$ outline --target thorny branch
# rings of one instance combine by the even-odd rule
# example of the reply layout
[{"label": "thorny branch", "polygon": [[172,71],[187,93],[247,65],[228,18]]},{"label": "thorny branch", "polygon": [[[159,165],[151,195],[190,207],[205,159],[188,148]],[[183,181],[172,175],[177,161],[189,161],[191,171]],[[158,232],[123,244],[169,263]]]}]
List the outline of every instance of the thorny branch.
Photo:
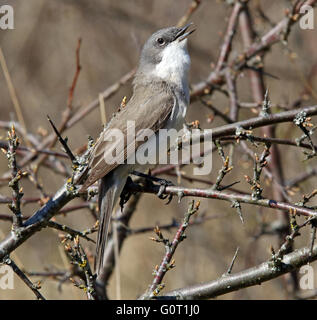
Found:
[{"label": "thorny branch", "polygon": [[309,254],[311,249],[307,248],[298,249],[284,256],[279,265],[276,265],[271,259],[265,262],[252,268],[246,269],[240,272],[228,275],[209,282],[173,290],[168,292],[164,296],[158,297],[161,299],[177,299],[181,300],[186,299],[190,300],[193,299],[208,299],[220,296],[224,294],[248,287],[257,285],[293,271],[308,263],[317,259],[317,248],[315,245],[313,252],[313,258],[311,259]]},{"label": "thorny branch", "polygon": [[9,163],[9,167],[12,171],[11,175],[11,179],[9,183],[9,187],[11,187],[13,192],[12,202],[9,206],[10,210],[14,213],[13,221],[13,229],[16,229],[22,226],[21,200],[22,196],[23,198],[22,188],[20,189],[19,185],[19,181],[23,174],[20,169],[18,170],[16,158],[16,151],[19,145],[19,140],[16,133],[14,126],[13,125],[11,129],[8,133],[8,150],[2,149],[7,158]]},{"label": "thorny branch", "polygon": [[160,229],[156,226],[154,229],[155,235],[156,233],[156,238],[151,238],[151,240],[159,243],[163,243],[165,248],[165,254],[160,265],[155,267],[153,272],[154,276],[154,280],[145,294],[140,298],[144,299],[148,299],[158,295],[164,287],[162,281],[167,271],[175,267],[175,260],[172,258],[180,242],[186,238],[185,231],[188,227],[191,216],[195,214],[198,210],[200,205],[199,201],[195,203],[194,199],[190,204],[186,213],[185,213],[183,222],[178,229],[176,233],[172,242],[165,238],[164,237]]},{"label": "thorny branch", "polygon": [[[190,182],[202,182],[209,185],[208,189],[189,188],[180,186],[166,186],[162,192],[161,185],[132,183],[129,190],[134,195],[117,219],[118,248],[120,250],[125,239],[131,234],[148,231],[149,228],[129,229],[129,223],[141,193],[149,193],[176,196],[180,199],[187,196],[228,201],[238,211],[239,217],[243,222],[241,204],[253,205],[283,211],[290,222],[290,232],[285,238],[281,237],[280,248],[272,253],[271,259],[257,266],[232,275],[233,262],[237,259],[237,251],[228,270],[221,278],[202,284],[167,292],[162,298],[194,299],[215,297],[219,295],[263,282],[295,270],[306,263],[317,260],[317,253],[315,244],[317,207],[307,205],[316,192],[314,191],[300,202],[293,204],[286,194],[294,186],[317,174],[317,168],[312,168],[285,184],[280,167],[276,145],[285,145],[310,149],[306,154],[308,160],[317,154],[312,138],[315,128],[311,123],[311,117],[317,115],[317,106],[294,108],[288,105],[283,107],[284,112],[272,113],[272,105],[268,99],[268,90],[264,96],[265,90],[263,76],[264,56],[275,43],[285,44],[294,24],[300,19],[300,8],[304,5],[315,5],[317,0],[299,1],[286,11],[286,15],[277,25],[270,22],[271,28],[267,33],[256,39],[252,25],[251,14],[247,1],[235,1],[232,7],[223,41],[215,68],[206,79],[191,86],[191,101],[198,99],[213,112],[214,116],[222,118],[227,124],[213,129],[212,137],[223,163],[215,182],[189,177],[180,171],[181,165],[172,165],[154,169],[154,175],[163,174],[175,175]],[[1,181],[9,181],[9,185],[12,189],[12,197],[0,196],[0,203],[8,203],[13,215],[1,214],[0,220],[13,221],[12,229],[5,239],[0,242],[0,261],[7,263],[35,294],[38,299],[44,299],[39,290],[39,285],[34,285],[9,257],[11,253],[29,238],[44,228],[49,227],[67,233],[63,240],[71,261],[81,272],[81,283],[72,278],[73,284],[86,292],[89,299],[95,299],[94,276],[85,251],[79,241],[80,237],[91,241],[90,235],[98,229],[98,223],[89,230],[78,231],[71,227],[57,223],[51,219],[58,214],[70,212],[83,208],[89,209],[94,217],[96,204],[90,198],[96,193],[86,196],[81,204],[62,208],[68,203],[78,196],[77,190],[81,176],[87,165],[87,156],[91,150],[91,144],[82,145],[80,154],[86,151],[81,157],[74,155],[61,135],[80,121],[98,107],[100,99],[96,99],[86,106],[77,109],[73,107],[74,94],[81,68],[80,61],[80,50],[81,42],[79,38],[76,50],[76,69],[68,95],[67,105],[62,117],[62,122],[58,129],[52,124],[55,132],[40,140],[34,134],[25,132],[23,124],[16,123],[9,131],[8,142],[0,141],[0,145],[7,157],[11,171],[5,175]],[[198,209],[193,200],[186,213],[182,224],[173,223],[155,229],[156,236],[155,241],[163,243],[166,250],[161,264],[154,269],[155,277],[147,292],[142,298],[156,298],[163,287],[162,281],[167,271],[174,267],[173,255],[180,241],[184,239],[184,232],[188,225],[196,223],[188,220]],[[261,156],[254,155],[254,171],[253,178],[247,178],[252,188],[251,194],[246,193],[232,187],[235,182],[225,187],[222,182],[226,174],[233,170],[231,156],[235,146],[238,142],[249,155],[253,156],[245,141],[255,146],[263,143],[265,147]],[[44,165],[55,172],[71,177],[55,195],[49,196],[45,194],[32,171],[21,169],[31,164]],[[241,72],[248,71],[254,101],[249,103],[239,102],[237,84]],[[296,140],[276,138],[274,132],[276,125],[288,122],[294,123],[304,134]],[[113,271],[115,263],[113,234],[111,234],[107,246],[103,278],[105,287]],[[311,225],[311,241],[309,247],[293,251],[292,246],[301,228]],[[29,177],[43,197],[22,198],[23,194],[18,182],[24,177]],[[111,97],[134,76],[135,68],[101,93],[101,97],[105,100]],[[230,108],[229,114],[217,109],[210,99],[215,89],[228,96]],[[244,52],[230,60],[234,37],[237,32],[238,22],[245,47]],[[261,171],[273,181],[273,199],[263,198],[260,182]],[[193,0],[178,25],[184,25],[199,7],[202,1]],[[38,202],[42,205],[31,217],[22,216],[23,204]],[[255,108],[259,116],[239,121],[241,108]],[[179,227],[172,243],[162,235],[162,230]],[[72,171],[62,169],[61,160],[68,156],[72,163]],[[68,155],[51,150],[58,138]],[[48,276],[53,274],[68,278],[77,274],[66,272],[46,272]],[[19,145],[16,131],[26,137],[27,147]],[[304,223],[298,225],[296,219],[299,214],[307,217]],[[0,128],[11,128],[11,122],[0,121]],[[225,156],[223,147],[229,143],[231,149],[229,156]],[[254,135],[254,128],[261,128],[263,137]],[[267,167],[267,159],[271,153],[273,165]],[[260,12],[262,19],[267,19],[264,13]],[[202,139],[207,137],[202,134]]]},{"label": "thorny branch", "polygon": [[40,283],[39,282],[36,284],[32,283],[25,274],[16,264],[11,258],[7,257],[8,258],[5,258],[3,262],[12,268],[12,269],[23,282],[32,290],[35,295],[37,299],[41,300],[45,300],[45,299],[41,293],[40,294],[39,290],[41,287]]}]

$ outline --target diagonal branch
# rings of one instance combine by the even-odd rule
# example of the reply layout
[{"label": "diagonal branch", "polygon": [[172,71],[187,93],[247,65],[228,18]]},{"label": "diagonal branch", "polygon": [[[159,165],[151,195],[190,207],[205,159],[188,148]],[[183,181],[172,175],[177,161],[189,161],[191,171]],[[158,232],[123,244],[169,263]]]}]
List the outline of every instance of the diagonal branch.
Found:
[{"label": "diagonal branch", "polygon": [[272,260],[267,261],[255,267],[244,270],[244,271],[222,277],[216,280],[171,291],[166,293],[165,296],[160,297],[160,299],[209,299],[244,288],[257,285],[293,271],[310,262],[317,260],[317,246],[315,246],[311,261],[309,256],[310,250],[309,248],[302,248],[295,251],[284,256],[279,266],[276,266]]}]

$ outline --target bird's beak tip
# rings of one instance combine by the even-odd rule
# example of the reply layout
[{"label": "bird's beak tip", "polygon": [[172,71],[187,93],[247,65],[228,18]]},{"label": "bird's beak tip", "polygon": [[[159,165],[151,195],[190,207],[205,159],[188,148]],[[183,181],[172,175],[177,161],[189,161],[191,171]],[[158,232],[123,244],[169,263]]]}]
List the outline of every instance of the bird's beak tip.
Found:
[{"label": "bird's beak tip", "polygon": [[192,22],[190,22],[180,29],[180,30],[177,34],[174,40],[179,39],[177,40],[181,41],[185,39],[197,29],[195,28],[189,31],[187,31],[190,26],[194,25],[194,23]]}]

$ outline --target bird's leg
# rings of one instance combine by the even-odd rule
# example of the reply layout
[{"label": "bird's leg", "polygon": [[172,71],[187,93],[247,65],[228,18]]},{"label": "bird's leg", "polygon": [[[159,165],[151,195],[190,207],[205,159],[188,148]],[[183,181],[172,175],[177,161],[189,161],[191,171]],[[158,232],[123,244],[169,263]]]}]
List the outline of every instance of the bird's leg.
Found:
[{"label": "bird's leg", "polygon": [[173,197],[172,195],[165,195],[163,194],[167,186],[172,186],[174,185],[171,181],[164,179],[156,177],[136,171],[132,171],[131,174],[144,178],[147,182],[151,181],[152,182],[156,182],[160,184],[160,187],[158,192],[157,195],[159,198],[164,200],[164,199],[168,198],[168,200],[166,204],[169,204],[171,201]]},{"label": "bird's leg", "polygon": [[120,200],[119,204],[122,212],[123,209],[125,204],[130,198],[132,194],[133,193],[129,191],[130,189],[129,187],[134,183],[129,175],[126,181],[125,185],[120,195]]}]

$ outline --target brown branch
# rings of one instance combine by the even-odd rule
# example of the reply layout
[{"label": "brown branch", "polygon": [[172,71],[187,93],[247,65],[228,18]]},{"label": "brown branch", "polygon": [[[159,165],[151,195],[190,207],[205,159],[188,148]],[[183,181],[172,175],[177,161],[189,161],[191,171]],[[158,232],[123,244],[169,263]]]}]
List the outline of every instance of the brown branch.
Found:
[{"label": "brown branch", "polygon": [[317,246],[315,246],[311,261],[309,256],[310,250],[309,248],[302,248],[295,251],[284,256],[281,263],[276,265],[272,260],[267,261],[255,267],[250,268],[237,273],[225,276],[212,281],[183,288],[173,290],[160,297],[160,299],[209,299],[244,288],[257,285],[293,271],[310,262],[317,260]]},{"label": "brown branch", "polygon": [[67,103],[67,107],[68,109],[72,109],[73,108],[72,104],[74,95],[74,93],[78,79],[81,69],[80,60],[80,56],[81,38],[79,38],[76,50],[76,69],[72,84],[69,90],[69,94]]},{"label": "brown branch", "polygon": [[[249,79],[254,102],[259,103],[263,102],[263,116],[268,116],[271,111],[269,108],[268,91],[265,92],[265,88],[263,76],[263,65],[257,70],[248,70]],[[252,44],[255,38],[255,34],[250,12],[246,5],[240,15],[240,27],[244,44],[246,55],[250,57],[253,55],[252,50]],[[276,144],[273,144],[270,153],[270,159],[268,162],[268,168],[279,185],[284,185],[284,179],[282,165],[278,147]],[[287,212],[281,212],[277,218],[282,226],[281,231],[279,234],[279,242],[283,243],[285,237],[289,232],[289,216]],[[283,36],[285,40],[287,36],[285,32],[290,31],[291,24],[295,21],[292,20],[295,13],[295,7],[294,7],[290,16],[285,19],[285,23],[286,23]],[[274,184],[272,185],[273,197],[279,201],[285,201],[284,193]],[[261,127],[262,134],[270,138],[275,138],[275,129],[273,126]],[[292,274],[293,293],[297,290],[297,285],[296,274]],[[262,63],[264,52],[260,52],[258,57]],[[280,42],[280,37],[275,40]],[[266,42],[262,37],[261,41]],[[292,248],[289,246],[289,253]],[[274,33],[275,36],[278,33]]]},{"label": "brown branch", "polygon": [[[313,6],[316,4],[317,0],[309,0],[301,3],[296,8],[294,14],[298,18],[288,17],[284,18],[269,31],[263,36],[262,36],[260,40],[253,43],[249,47],[247,51],[243,54],[239,56],[239,59],[229,64],[229,67],[237,71],[242,70],[250,59],[264,50],[269,48],[273,45],[284,39],[282,37],[285,33],[285,28],[289,25],[290,28],[294,23],[298,21],[300,17],[299,12],[300,8],[304,5],[309,5]],[[225,67],[218,72],[212,71],[209,75],[206,80],[197,83],[192,85],[191,96],[192,101],[199,96],[208,93],[217,86],[224,84]]]},{"label": "brown branch", "polygon": [[190,5],[185,14],[180,19],[177,24],[178,27],[182,27],[188,22],[190,18],[193,14],[198,8],[201,3],[201,0],[193,0]]},{"label": "brown branch", "polygon": [[[66,129],[68,129],[72,127],[72,126],[76,124],[85,117],[91,112],[99,106],[99,98],[95,99],[91,103],[84,107],[83,107],[76,112],[69,120],[66,125]],[[124,75],[116,82],[109,87],[104,91],[101,94],[104,100],[107,100],[113,96],[119,89],[129,81],[131,80],[135,73],[136,69],[135,68],[130,71]]]},{"label": "brown branch", "polygon": [[[167,186],[163,192],[163,194],[168,195],[172,195],[180,197],[189,197],[187,196],[213,199],[224,200],[230,202],[234,200],[242,203],[264,207],[266,207],[278,210],[283,210],[289,214],[294,213],[305,216],[312,217],[316,217],[317,213],[315,210],[300,206],[284,202],[277,201],[270,199],[253,199],[250,194],[246,194],[230,193],[222,191],[217,191],[209,189],[190,188],[171,186]],[[152,193],[157,194],[160,189],[160,185],[153,185],[143,186],[134,184],[129,187],[131,192],[135,192]]]},{"label": "brown branch", "polygon": [[14,129],[13,125],[11,129],[8,133],[8,150],[2,149],[5,154],[8,160],[8,165],[11,170],[11,179],[9,183],[9,187],[12,188],[12,201],[9,205],[10,210],[14,213],[13,219],[13,224],[12,228],[15,230],[22,226],[21,200],[22,196],[23,198],[22,188],[20,189],[19,185],[19,181],[23,174],[18,168],[16,158],[16,150],[19,144],[19,140]]},{"label": "brown branch", "polygon": [[[207,215],[204,214],[194,217],[194,220],[189,221],[189,225],[199,225],[205,223],[206,221],[225,217],[223,214],[206,216]],[[126,226],[129,235],[141,234],[142,233],[153,232],[154,227],[152,226],[136,228],[137,229],[131,229]],[[159,225],[158,226],[160,230],[169,230],[173,229],[178,228],[180,227],[180,223],[175,220],[177,219],[173,218],[171,222],[171,223]]]},{"label": "brown branch", "polygon": [[[285,139],[274,138],[268,137],[261,137],[250,135],[246,136],[239,136],[239,140],[245,140],[253,142],[269,143],[273,144],[286,145],[290,146],[299,147],[307,149],[311,149],[311,145],[307,143],[300,142],[299,145],[297,142]],[[226,136],[219,139],[222,141],[233,141],[237,140],[237,136]],[[317,145],[314,145],[314,148],[317,152]]]},{"label": "brown branch", "polygon": [[24,137],[25,143],[29,146],[31,146],[27,133],[26,126],[21,106],[14,86],[9,72],[3,52],[1,46],[0,49],[0,64],[2,68],[8,88],[11,100],[13,104],[18,120],[21,125],[22,133],[23,139]]},{"label": "brown branch", "polygon": [[[69,129],[72,127],[85,117],[91,112],[99,106],[99,99],[96,99],[86,106],[76,111],[68,120],[65,125],[65,130]],[[134,76],[135,68],[122,77],[115,83],[106,89],[102,94],[105,101],[110,98],[125,84]],[[46,148],[53,142],[56,137],[55,133],[52,133],[45,138],[38,146],[39,150]],[[23,167],[31,161],[35,160],[37,157],[37,153],[33,154],[29,154],[24,157],[20,162],[20,167]]]},{"label": "brown branch", "polygon": [[[23,155],[30,153],[33,155],[34,153],[38,153],[41,154],[41,153],[53,156],[56,157],[67,158],[69,157],[65,154],[60,152],[53,151],[46,149],[42,149],[42,150],[35,148],[32,147],[32,148],[22,146],[18,146],[17,150],[17,153],[19,153]],[[9,148],[8,147],[7,143],[0,141],[0,148],[5,149]]]},{"label": "brown branch", "polygon": [[307,172],[300,173],[299,175],[292,179],[291,179],[285,184],[287,188],[291,188],[294,186],[298,185],[298,184],[303,182],[308,179],[317,175],[317,167],[312,167],[314,168],[308,168]]},{"label": "brown branch", "polygon": [[174,262],[172,259],[175,252],[180,242],[185,239],[184,235],[189,223],[191,216],[197,212],[200,205],[200,201],[195,204],[194,199],[190,204],[186,213],[185,213],[183,222],[178,229],[176,233],[172,242],[169,242],[169,240],[164,238],[159,228],[156,226],[154,230],[157,236],[157,239],[153,238],[154,241],[163,243],[165,247],[165,254],[162,260],[160,266],[154,269],[155,276],[153,281],[146,293],[140,299],[147,299],[152,298],[157,295],[163,287],[161,284],[166,272],[174,267]]},{"label": "brown branch", "polygon": [[229,94],[230,104],[230,111],[229,116],[233,123],[234,122],[238,120],[239,105],[237,96],[236,83],[236,79],[235,75],[233,75],[230,69],[227,69],[226,75],[225,76]]},{"label": "brown branch", "polygon": [[[67,126],[67,124],[70,119],[72,115],[73,109],[72,105],[74,93],[77,83],[79,75],[81,70],[79,54],[81,45],[81,39],[79,39],[78,42],[76,50],[76,70],[73,79],[72,84],[69,90],[69,94],[68,97],[66,110],[63,113],[62,118],[62,122],[58,129],[59,130],[54,129],[55,133],[59,131],[59,136],[57,133],[56,135],[49,144],[49,148],[51,148],[56,144],[57,140],[63,141],[60,136],[65,130]],[[47,154],[46,156],[45,154],[40,156],[37,162],[37,167],[47,159]],[[70,157],[71,151],[69,155],[69,149],[65,149],[66,152]],[[49,120],[52,126],[52,123],[49,118]],[[76,160],[71,158],[71,159],[73,160],[71,161]]]},{"label": "brown branch", "polygon": [[224,39],[224,41],[221,48],[220,53],[216,67],[214,72],[219,73],[223,68],[227,62],[231,49],[233,38],[236,32],[236,27],[239,15],[243,5],[240,1],[237,1],[234,6],[231,13],[228,23],[226,33]]},{"label": "brown branch", "polygon": [[242,128],[246,130],[250,130],[252,129],[280,123],[287,122],[292,122],[296,116],[300,112],[306,112],[306,115],[309,116],[317,115],[317,105],[313,106],[305,107],[283,112],[268,115],[266,118],[261,116],[244,120],[230,124],[214,128],[211,135],[203,135],[206,137],[212,136],[213,139],[235,134],[237,129],[238,128]]}]

